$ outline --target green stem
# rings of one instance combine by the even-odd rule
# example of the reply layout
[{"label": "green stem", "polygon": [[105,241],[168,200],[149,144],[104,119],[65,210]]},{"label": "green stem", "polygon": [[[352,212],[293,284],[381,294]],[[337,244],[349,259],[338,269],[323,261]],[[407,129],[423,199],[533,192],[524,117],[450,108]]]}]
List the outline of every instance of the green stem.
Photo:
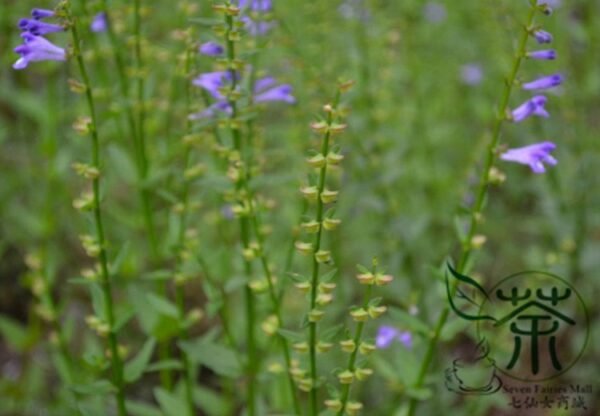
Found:
[{"label": "green stem", "polygon": [[[99,259],[101,274],[101,285],[104,296],[104,305],[107,322],[109,329],[108,339],[113,377],[113,383],[116,388],[116,397],[119,416],[126,416],[123,370],[123,363],[118,350],[118,342],[114,326],[115,322],[111,281],[108,264],[105,235],[100,204],[100,177],[92,178],[93,198],[93,214],[97,241],[100,248]],[[92,92],[92,88],[85,64],[80,49],[80,40],[75,19],[71,14],[70,8],[67,8],[68,16],[71,23],[70,27],[73,39],[74,56],[77,62],[85,88],[85,94],[91,121],[90,127],[90,134],[92,141],[92,166],[100,171],[101,162],[100,157],[100,147],[94,99]]]},{"label": "green stem", "polygon": [[[324,213],[324,204],[321,199],[321,195],[325,189],[327,172],[327,163],[320,170],[317,197],[316,220],[320,225],[319,229],[315,236],[312,255],[312,271],[310,301],[310,311],[314,310],[316,306],[320,264],[317,260],[316,253],[320,250],[322,238],[322,233],[323,229],[322,225]],[[317,353],[316,349],[317,343],[317,322],[309,322],[309,347],[310,369],[312,385],[310,392],[310,415],[315,416],[318,414],[317,367]],[[321,151],[322,155],[326,158],[329,151],[331,132],[329,127],[323,136]],[[330,126],[333,121],[333,113],[337,108],[340,98],[340,91],[338,91],[335,98],[332,106],[333,110],[328,112],[327,119],[327,125]]]},{"label": "green stem", "polygon": [[[513,66],[506,83],[497,118],[493,128],[491,139],[488,146],[486,158],[480,180],[476,199],[472,210],[468,235],[462,243],[462,253],[456,269],[460,273],[464,273],[473,251],[472,240],[476,233],[481,219],[484,202],[487,195],[491,169],[495,162],[497,154],[497,148],[500,140],[501,128],[506,118],[506,114],[508,110],[510,97],[523,59],[525,55],[527,42],[537,9],[534,4],[532,4],[519,44]],[[448,318],[450,309],[447,305],[443,310],[436,323],[417,377],[414,388],[422,387],[443,329]],[[414,416],[419,401],[413,397],[409,403],[408,416]],[[451,288],[451,296],[456,292],[456,281]]]},{"label": "green stem", "polygon": [[[244,269],[245,275],[248,281],[245,287],[246,315],[246,334],[248,354],[248,360],[246,368],[247,380],[247,411],[249,416],[256,416],[256,393],[255,386],[256,382],[257,362],[258,358],[256,352],[255,327],[256,323],[254,297],[250,284],[252,273],[252,264],[248,259],[244,258]],[[234,30],[234,21],[232,15],[226,14],[225,19],[227,30],[225,37],[226,41],[227,56],[229,61],[230,66],[229,70],[231,74],[231,91],[234,92],[237,87],[237,79],[235,71],[233,67],[236,57],[235,44],[231,35]],[[250,248],[250,223],[249,219],[245,214],[240,217],[240,230],[241,240],[244,251]],[[235,149],[243,160],[244,148],[240,131],[238,125],[232,125],[231,130]],[[242,172],[241,177],[236,184],[236,191],[239,193],[244,193],[246,174],[243,172],[249,167],[242,165],[241,168]],[[237,104],[235,99],[229,99],[229,104],[232,108],[230,119],[232,122],[236,121],[238,114]],[[244,195],[243,198],[246,202],[249,195]]]}]

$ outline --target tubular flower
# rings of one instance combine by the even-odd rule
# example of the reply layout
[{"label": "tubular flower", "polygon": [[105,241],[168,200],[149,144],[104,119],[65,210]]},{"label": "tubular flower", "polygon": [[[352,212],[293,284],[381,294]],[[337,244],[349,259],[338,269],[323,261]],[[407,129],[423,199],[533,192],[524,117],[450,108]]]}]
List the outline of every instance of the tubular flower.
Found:
[{"label": "tubular flower", "polygon": [[96,14],[93,19],[90,25],[90,29],[92,32],[99,33],[107,31],[108,27],[108,18],[106,14],[107,13],[101,12],[97,14]]},{"label": "tubular flower", "polygon": [[204,55],[209,56],[220,56],[224,53],[224,49],[222,46],[215,42],[210,41],[203,44],[199,47],[199,52]]},{"label": "tubular flower", "polygon": [[541,50],[529,52],[527,53],[527,57],[538,60],[552,60],[556,59],[556,54],[555,50],[550,49],[548,50]]},{"label": "tubular flower", "polygon": [[225,98],[219,90],[226,86],[232,79],[232,74],[228,71],[218,71],[214,72],[205,73],[200,75],[192,81],[193,85],[200,87],[204,89],[210,93],[215,99],[221,100]]},{"label": "tubular flower", "polygon": [[289,84],[284,84],[276,86],[276,82],[274,78],[270,77],[266,77],[257,81],[255,87],[255,94],[254,99],[256,103],[275,101],[283,101],[292,104],[296,102],[295,97],[292,95],[293,89]]},{"label": "tubular flower", "polygon": [[549,154],[555,150],[556,146],[553,142],[546,141],[523,147],[510,149],[501,155],[500,158],[505,161],[515,162],[520,164],[529,165],[532,171],[537,174],[544,173],[545,169],[544,163],[554,166],[558,163],[556,159]]},{"label": "tubular flower", "polygon": [[30,33],[34,35],[39,36],[55,32],[60,32],[65,30],[64,26],[44,22],[34,19],[21,19],[18,24],[19,29]]},{"label": "tubular flower", "polygon": [[560,74],[553,74],[555,75],[546,76],[542,77],[530,82],[523,84],[522,88],[526,90],[539,90],[552,88],[558,86],[562,84],[564,77]]},{"label": "tubular flower", "polygon": [[46,18],[55,16],[55,12],[52,10],[36,8],[31,11],[31,15],[34,19],[39,20]]},{"label": "tubular flower", "polygon": [[392,326],[387,325],[383,325],[379,327],[376,337],[376,347],[380,349],[384,349],[389,348],[392,344],[396,340],[400,342],[407,348],[411,348],[412,344],[412,334],[408,331],[402,331]]},{"label": "tubular flower", "polygon": [[533,35],[538,43],[543,44],[547,43],[551,43],[553,39],[553,35],[548,32],[543,30],[537,30],[533,32]]},{"label": "tubular flower", "polygon": [[534,96],[534,97],[522,104],[514,110],[511,113],[513,121],[518,122],[522,121],[528,117],[534,115],[546,118],[549,117],[549,113],[545,109],[544,107],[547,101],[546,97],[542,95]]},{"label": "tubular flower", "polygon": [[26,32],[21,34],[24,43],[13,50],[21,56],[12,67],[18,70],[26,68],[30,62],[42,61],[47,60],[62,61],[66,61],[66,50],[55,45],[46,39],[40,36],[36,36]]}]

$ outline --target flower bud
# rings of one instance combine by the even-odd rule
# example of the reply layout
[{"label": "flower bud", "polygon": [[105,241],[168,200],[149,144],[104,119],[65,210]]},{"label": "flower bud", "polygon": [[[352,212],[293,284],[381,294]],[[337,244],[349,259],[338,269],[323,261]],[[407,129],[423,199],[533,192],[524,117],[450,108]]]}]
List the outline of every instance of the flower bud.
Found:
[{"label": "flower bud", "polygon": [[333,123],[329,126],[329,132],[330,130],[331,134],[338,134],[343,132],[347,128],[347,124]]},{"label": "flower bud", "polygon": [[317,351],[321,353],[325,353],[329,351],[330,351],[333,346],[333,344],[331,343],[320,341],[319,341],[316,346]]},{"label": "flower bud", "polygon": [[375,283],[375,276],[374,274],[369,272],[370,273],[362,273],[357,275],[356,277],[360,284],[366,285],[370,285],[374,283]]},{"label": "flower bud", "polygon": [[186,180],[190,180],[195,179],[201,176],[205,173],[207,169],[205,165],[201,163],[200,163],[187,169],[184,173],[184,177]]},{"label": "flower bud", "polygon": [[351,353],[355,351],[356,347],[356,345],[353,339],[348,339],[339,342],[341,348],[343,352]]},{"label": "flower bud", "polygon": [[299,282],[294,284],[294,286],[302,292],[305,293],[309,293],[311,289],[312,285],[307,281],[303,282]]},{"label": "flower bud", "polygon": [[318,263],[327,263],[331,261],[331,255],[330,251],[326,250],[320,250],[315,253],[315,258]]},{"label": "flower bud", "polygon": [[329,128],[328,124],[324,121],[318,121],[320,122],[315,122],[311,123],[310,127],[316,132],[319,133],[325,133],[328,129]]},{"label": "flower bud", "polygon": [[341,219],[327,218],[325,219],[324,219],[322,224],[324,229],[328,231],[332,231],[336,229],[339,225],[341,223]]},{"label": "flower bud", "polygon": [[77,162],[72,164],[72,168],[77,174],[87,179],[95,179],[100,176],[100,172],[98,168],[82,163],[77,163]]},{"label": "flower bud", "polygon": [[249,286],[254,293],[258,294],[266,292],[268,289],[268,283],[267,279],[252,279],[254,280],[250,281]]},{"label": "flower bud", "polygon": [[316,309],[312,309],[309,313],[308,318],[310,322],[317,322],[321,320],[325,313],[325,312],[321,310],[314,308]]},{"label": "flower bud", "polygon": [[355,322],[363,322],[367,321],[369,317],[369,313],[363,308],[359,308],[350,312],[351,317],[352,317]]},{"label": "flower bud", "polygon": [[309,348],[309,346],[307,342],[299,342],[292,345],[293,349],[299,353],[304,353],[308,352]]},{"label": "flower bud", "polygon": [[377,318],[387,311],[387,307],[385,306],[372,306],[368,308],[368,313],[371,318],[375,319]]},{"label": "flower bud", "polygon": [[470,243],[471,243],[471,247],[474,249],[479,249],[486,243],[487,239],[488,238],[484,235],[478,234],[473,236]]},{"label": "flower bud", "polygon": [[359,402],[348,402],[347,406],[346,407],[346,412],[351,416],[357,415],[362,408],[363,408],[363,404]]},{"label": "flower bud", "polygon": [[90,210],[93,208],[94,204],[94,196],[92,192],[84,192],[81,196],[73,201],[73,207],[78,210],[85,211]]},{"label": "flower bud", "polygon": [[187,317],[188,322],[192,324],[199,322],[203,317],[204,316],[204,312],[199,308],[194,308],[188,312]]},{"label": "flower bud", "polygon": [[364,342],[362,342],[359,346],[359,352],[363,355],[368,355],[376,350],[376,346],[370,343]]},{"label": "flower bud", "polygon": [[300,191],[307,200],[312,201],[316,201],[318,196],[318,189],[314,186],[305,186],[307,187],[302,187]]},{"label": "flower bud", "polygon": [[309,378],[304,378],[296,381],[299,389],[302,391],[306,392],[310,392],[311,391],[313,387],[313,383],[311,379]]},{"label": "flower bud", "polygon": [[322,168],[326,165],[327,161],[323,155],[319,153],[319,154],[316,155],[308,159],[307,158],[307,163],[312,167],[318,169]]},{"label": "flower bud", "polygon": [[333,412],[338,412],[342,409],[343,405],[341,401],[338,399],[329,399],[324,402],[325,406],[330,410],[335,411]]},{"label": "flower bud", "polygon": [[388,274],[377,274],[375,278],[375,282],[377,286],[381,286],[386,285],[392,282],[394,277]]},{"label": "flower bud", "polygon": [[92,124],[92,121],[90,117],[84,116],[83,117],[79,117],[72,125],[73,129],[78,133],[82,135],[86,135],[90,133]]},{"label": "flower bud", "polygon": [[296,241],[295,243],[295,247],[301,254],[308,255],[312,253],[313,251],[313,247],[312,243],[309,243],[300,241]]},{"label": "flower bud", "polygon": [[277,331],[279,328],[279,322],[276,316],[275,315],[271,315],[265,319],[261,325],[261,329],[268,335],[274,335]]},{"label": "flower bud", "polygon": [[499,185],[505,182],[506,179],[506,175],[500,170],[496,167],[491,167],[489,171],[489,183],[496,185]]},{"label": "flower bud", "polygon": [[338,379],[341,384],[350,384],[352,383],[354,379],[354,375],[351,371],[347,370],[345,370],[337,375]]},{"label": "flower bud", "polygon": [[373,370],[369,368],[359,368],[355,370],[355,375],[358,381],[363,381],[373,374]]},{"label": "flower bud", "polygon": [[338,153],[332,152],[330,152],[327,156],[327,162],[332,165],[339,165],[344,158],[344,156]]},{"label": "flower bud", "polygon": [[318,288],[319,292],[320,292],[325,294],[330,293],[336,288],[336,284],[327,282],[329,283],[322,282],[321,284],[320,282]]},{"label": "flower bud", "polygon": [[307,233],[312,234],[319,232],[320,226],[319,222],[315,221],[309,221],[311,222],[306,222],[301,224],[301,228]]},{"label": "flower bud", "polygon": [[326,190],[324,190],[321,194],[320,196],[321,200],[324,204],[327,204],[335,202],[337,200],[339,193],[338,191]]},{"label": "flower bud", "polygon": [[333,297],[331,294],[321,293],[318,296],[317,294],[316,303],[320,306],[325,306],[331,303],[333,299]]}]

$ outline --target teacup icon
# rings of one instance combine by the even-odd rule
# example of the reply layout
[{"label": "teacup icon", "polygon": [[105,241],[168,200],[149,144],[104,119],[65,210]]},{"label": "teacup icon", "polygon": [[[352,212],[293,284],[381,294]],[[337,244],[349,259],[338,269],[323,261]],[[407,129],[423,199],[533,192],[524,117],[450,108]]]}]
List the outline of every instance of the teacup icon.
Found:
[{"label": "teacup icon", "polygon": [[451,368],[446,369],[445,374],[445,384],[448,389],[457,393],[463,394],[486,395],[492,394],[499,390],[502,386],[502,382],[496,373],[495,361],[491,359],[487,358],[487,346],[483,341],[477,346],[482,354],[476,358],[474,362],[468,362],[462,359],[455,359]]}]

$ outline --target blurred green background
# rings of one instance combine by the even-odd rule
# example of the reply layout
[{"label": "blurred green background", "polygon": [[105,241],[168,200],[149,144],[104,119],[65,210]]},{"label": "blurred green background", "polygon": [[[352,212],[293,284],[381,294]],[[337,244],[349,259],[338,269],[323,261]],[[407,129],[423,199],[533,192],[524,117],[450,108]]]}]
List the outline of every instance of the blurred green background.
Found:
[{"label": "blurred green background", "polygon": [[[458,255],[456,229],[463,227],[461,216],[472,200],[491,126],[527,8],[526,0],[437,1],[333,0],[274,0],[276,25],[260,55],[260,69],[293,86],[298,102],[294,107],[269,106],[260,114],[254,152],[262,171],[253,184],[267,202],[261,218],[273,229],[266,243],[280,280],[291,286],[287,271],[306,272],[307,259],[289,256],[303,204],[297,190],[306,180],[305,152],[318,144],[307,127],[323,105],[332,99],[338,77],[354,79],[357,85],[347,97],[349,129],[337,141],[346,157],[336,179],[342,192],[336,211],[344,223],[330,241],[338,269],[336,299],[326,322],[345,320],[347,308],[360,300],[355,263],[369,264],[374,255],[397,280],[381,294],[392,310],[381,322],[416,331],[412,350],[398,345],[377,354],[372,363],[376,374],[359,391],[368,415],[394,415],[412,394],[426,399],[417,414],[436,415],[451,408],[454,415],[512,415],[506,395],[471,400],[445,390],[442,371],[458,353],[474,346],[474,332],[452,315],[424,391],[408,392],[426,345],[418,326],[434,322],[446,300],[441,270],[445,261]],[[21,72],[11,69],[20,36],[15,23],[33,7],[52,7],[32,0],[3,0],[0,6],[0,221],[0,415],[64,415],[66,395],[49,342],[52,330],[38,316],[28,283],[27,255],[40,252],[69,337],[69,347],[86,375],[95,371],[85,354],[102,349],[83,322],[91,310],[86,288],[72,282],[89,263],[77,238],[92,227],[71,205],[84,186],[69,165],[88,158],[89,143],[70,128],[77,116],[86,114],[79,97],[68,90],[67,80],[75,75],[70,65],[38,63]],[[567,77],[563,86],[548,94],[551,119],[533,119],[503,128],[502,143],[516,147],[547,140],[556,142],[558,164],[543,175],[533,175],[526,166],[499,163],[508,180],[491,191],[482,232],[488,237],[473,272],[488,288],[504,276],[526,269],[546,270],[568,279],[584,297],[593,323],[589,345],[579,363],[559,380],[563,383],[594,383],[600,371],[599,276],[600,256],[600,151],[600,3],[595,0],[558,0],[554,15],[537,19],[553,36],[558,58],[555,62],[526,62],[520,74],[523,81],[558,71]],[[100,110],[102,146],[106,169],[105,206],[111,260],[118,259],[117,299],[122,307],[132,306],[135,316],[122,342],[135,351],[147,337],[145,309],[138,296],[153,287],[152,272],[169,264],[168,249],[176,228],[170,195],[180,188],[183,131],[187,114],[182,98],[186,81],[181,72],[182,45],[175,32],[191,26],[199,42],[211,39],[210,28],[190,22],[190,17],[211,16],[210,2],[144,2],[147,10],[143,23],[150,185],[159,235],[164,238],[163,259],[151,258],[135,191],[139,186],[117,94],[108,39],[102,34],[84,33]],[[222,336],[217,312],[226,294],[235,339],[243,336],[240,284],[236,222],[228,219],[227,180],[208,138],[194,155],[194,160],[206,164],[207,173],[193,185],[192,198],[198,205],[190,220],[200,235],[198,250],[204,262],[187,293],[190,307],[202,307],[208,315],[194,333]],[[235,388],[218,378],[219,369],[207,368],[201,372],[203,410],[207,415],[236,414],[236,405],[227,401]],[[286,327],[297,328],[306,304],[291,287],[285,299]],[[151,373],[129,391],[129,398],[152,405],[157,377]],[[113,1],[116,29],[127,38],[130,5]],[[99,9],[96,1],[74,1],[84,23]],[[538,413],[534,414],[599,414],[597,384],[586,413]],[[210,59],[197,57],[197,73],[211,68]],[[517,90],[510,103],[513,108],[530,96]],[[65,45],[68,37],[58,33],[52,41]],[[331,369],[346,361],[332,354]],[[266,372],[259,382],[268,386],[273,377]],[[277,352],[265,338],[262,343],[274,357]],[[278,389],[264,395],[277,404]],[[198,109],[204,108],[198,91],[194,92]],[[405,317],[409,309],[420,323]],[[269,308],[264,295],[263,319]]]}]

